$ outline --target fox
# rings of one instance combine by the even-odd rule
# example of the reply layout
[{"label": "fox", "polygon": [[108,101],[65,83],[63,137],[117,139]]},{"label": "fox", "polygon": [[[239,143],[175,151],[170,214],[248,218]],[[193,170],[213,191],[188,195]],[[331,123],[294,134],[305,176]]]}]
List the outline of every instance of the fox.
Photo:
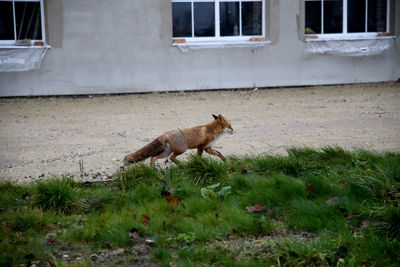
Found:
[{"label": "fox", "polygon": [[190,128],[173,130],[168,131],[154,139],[154,140],[134,153],[128,154],[124,159],[124,164],[127,165],[145,160],[151,156],[150,166],[154,167],[156,160],[169,157],[170,160],[176,164],[178,163],[176,157],[184,153],[188,149],[197,149],[197,153],[201,156],[204,151],[212,155],[219,157],[221,160],[226,161],[226,158],[218,151],[212,148],[216,141],[226,133],[231,134],[236,133],[228,120],[220,114],[216,115],[212,114],[214,119],[211,123]]}]

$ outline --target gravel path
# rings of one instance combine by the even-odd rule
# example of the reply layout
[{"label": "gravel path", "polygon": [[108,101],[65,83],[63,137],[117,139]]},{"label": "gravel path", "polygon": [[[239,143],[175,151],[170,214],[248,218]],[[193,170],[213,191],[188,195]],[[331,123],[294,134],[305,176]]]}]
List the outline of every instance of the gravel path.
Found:
[{"label": "gravel path", "polygon": [[57,175],[70,174],[81,180],[107,177],[115,172],[125,154],[133,152],[167,130],[181,128],[186,128],[211,122],[211,113],[222,114],[230,120],[237,133],[231,136],[225,136],[215,145],[223,155],[259,154],[263,153],[276,154],[285,153],[285,147],[296,146],[322,147],[329,145],[339,145],[348,149],[361,148],[380,151],[400,151],[400,83],[387,83],[277,89],[199,92],[181,93],[164,93],[106,96],[27,98],[0,98],[0,180],[8,179],[14,182],[28,182]]}]

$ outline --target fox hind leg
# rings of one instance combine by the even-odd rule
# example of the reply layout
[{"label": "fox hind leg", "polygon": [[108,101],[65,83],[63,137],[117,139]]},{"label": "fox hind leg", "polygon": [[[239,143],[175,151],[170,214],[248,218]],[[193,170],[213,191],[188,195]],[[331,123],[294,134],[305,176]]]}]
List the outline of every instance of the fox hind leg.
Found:
[{"label": "fox hind leg", "polygon": [[152,157],[151,158],[150,166],[154,168],[155,162],[157,159],[165,158],[169,156],[171,154],[172,150],[169,144],[167,144],[165,149],[164,150],[164,151],[157,155]]},{"label": "fox hind leg", "polygon": [[181,148],[183,147],[178,147],[172,148],[172,152],[173,151],[170,157],[169,158],[170,160],[176,164],[178,164],[178,160],[177,162],[176,157],[182,154],[186,151],[187,147],[186,145],[185,147]]},{"label": "fox hind leg", "polygon": [[176,157],[182,154],[184,152],[179,153],[181,152],[176,152],[174,151],[169,158],[170,160],[176,164],[178,164],[178,160],[177,162]]},{"label": "fox hind leg", "polygon": [[169,158],[170,160],[176,164],[178,163],[176,159],[176,157],[182,154],[188,149],[188,145],[183,135],[182,131],[177,131],[170,140],[168,140],[169,145],[170,145],[173,152]]},{"label": "fox hind leg", "polygon": [[178,164],[178,160],[177,162],[176,157],[182,154],[186,151],[187,147],[187,146],[183,148],[180,147],[176,148],[172,148],[172,152],[173,151],[170,157],[169,158],[170,160],[176,164]]}]

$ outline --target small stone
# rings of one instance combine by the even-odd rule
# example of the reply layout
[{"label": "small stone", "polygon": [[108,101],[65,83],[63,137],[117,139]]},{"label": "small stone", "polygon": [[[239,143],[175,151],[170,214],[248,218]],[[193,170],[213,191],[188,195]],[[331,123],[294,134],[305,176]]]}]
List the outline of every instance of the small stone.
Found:
[{"label": "small stone", "polygon": [[335,196],[329,199],[325,202],[328,205],[335,205],[340,202],[344,200],[346,198],[340,197]]},{"label": "small stone", "polygon": [[92,254],[91,256],[90,254],[90,259],[93,261],[97,261],[99,258],[100,257],[96,254]]},{"label": "small stone", "polygon": [[112,253],[113,255],[117,255],[124,254],[125,253],[125,249],[123,248],[117,248],[119,249],[115,249]]},{"label": "small stone", "polygon": [[154,236],[150,236],[152,237],[148,237],[145,239],[145,243],[150,244],[154,244],[156,239],[156,237]]},{"label": "small stone", "polygon": [[301,231],[300,236],[302,239],[308,238],[309,234],[306,232],[302,232]]}]

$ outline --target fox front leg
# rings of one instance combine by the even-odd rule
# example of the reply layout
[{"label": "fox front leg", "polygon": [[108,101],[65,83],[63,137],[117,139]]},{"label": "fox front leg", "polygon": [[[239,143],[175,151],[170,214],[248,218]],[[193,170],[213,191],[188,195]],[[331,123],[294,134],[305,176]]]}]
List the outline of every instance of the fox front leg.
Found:
[{"label": "fox front leg", "polygon": [[208,153],[212,155],[214,155],[219,157],[224,161],[226,161],[226,159],[219,151],[215,150],[211,147],[207,147],[206,146],[205,151]]},{"label": "fox front leg", "polygon": [[197,151],[198,155],[201,156],[202,156],[204,150],[204,146],[203,145],[199,145],[201,146],[198,146]]}]

